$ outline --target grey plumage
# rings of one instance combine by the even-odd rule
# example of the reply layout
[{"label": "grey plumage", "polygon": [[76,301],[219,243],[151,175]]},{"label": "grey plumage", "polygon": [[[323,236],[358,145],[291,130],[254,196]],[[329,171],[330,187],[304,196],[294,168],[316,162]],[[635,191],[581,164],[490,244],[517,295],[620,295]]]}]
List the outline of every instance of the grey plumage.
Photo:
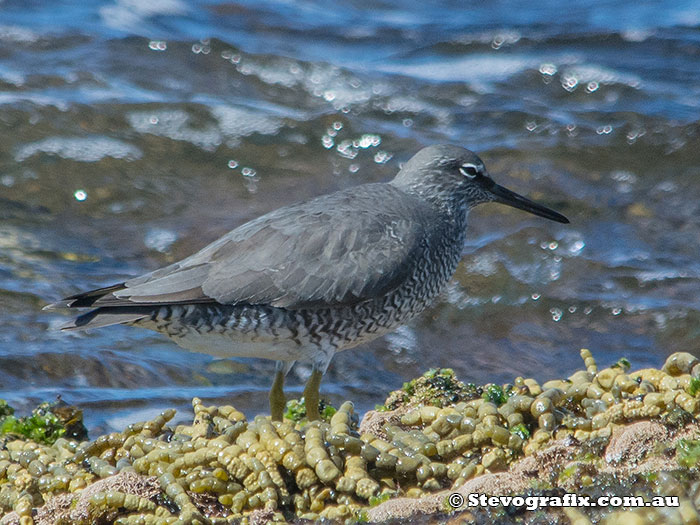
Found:
[{"label": "grey plumage", "polygon": [[421,251],[421,245],[440,221],[439,215],[427,204],[387,184],[370,184],[320,197],[309,202],[282,208],[241,226],[183,261],[131,280],[91,298],[90,304],[75,304],[84,294],[65,300],[60,306],[116,307],[198,303],[243,304],[262,304],[289,309],[350,306],[387,293],[396,288],[406,279]]},{"label": "grey plumage", "polygon": [[186,348],[229,356],[255,355],[281,361],[308,360],[323,374],[333,353],[389,332],[427,307],[449,280],[460,259],[469,209],[482,202],[499,201],[560,222],[568,222],[564,217],[496,185],[487,174],[480,159],[470,151],[453,146],[431,146],[414,155],[391,182],[362,185],[276,210],[238,227],[190,257],[166,267],[113,286],[76,295],[47,307],[95,308],[62,328],[82,329],[126,322],[163,332]]}]

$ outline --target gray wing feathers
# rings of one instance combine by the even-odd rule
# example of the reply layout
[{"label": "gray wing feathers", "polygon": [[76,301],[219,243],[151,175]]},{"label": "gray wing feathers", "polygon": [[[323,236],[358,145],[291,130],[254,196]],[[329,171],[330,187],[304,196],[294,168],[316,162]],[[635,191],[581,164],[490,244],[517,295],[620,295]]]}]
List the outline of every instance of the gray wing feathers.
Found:
[{"label": "gray wing feathers", "polygon": [[418,209],[427,205],[389,185],[373,184],[335,193],[301,204],[282,208],[239,227],[192,256],[172,265],[126,282],[123,288],[97,301],[95,306],[217,301],[224,304],[267,304],[291,309],[335,305],[351,305],[385,293],[399,285],[413,270],[426,230],[426,222],[438,216]]},{"label": "gray wing feathers", "polygon": [[208,274],[209,269],[207,265],[201,264],[196,266],[183,268],[177,271],[141,284],[131,285],[128,280],[125,284],[127,288],[114,292],[114,296],[118,298],[129,296],[133,298],[138,297],[143,298],[149,296],[156,297],[163,294],[180,293],[186,293],[192,290],[197,290],[206,278]]}]

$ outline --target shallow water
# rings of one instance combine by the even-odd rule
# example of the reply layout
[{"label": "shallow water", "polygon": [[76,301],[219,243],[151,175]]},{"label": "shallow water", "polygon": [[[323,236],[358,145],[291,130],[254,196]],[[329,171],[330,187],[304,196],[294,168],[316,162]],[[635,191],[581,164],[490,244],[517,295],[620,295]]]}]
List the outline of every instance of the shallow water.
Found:
[{"label": "shallow water", "polygon": [[[497,181],[566,214],[572,225],[559,225],[495,204],[473,211],[462,263],[442,300],[430,311],[396,333],[335,357],[321,390],[330,400],[354,399],[362,411],[382,402],[386,393],[430,367],[453,367],[463,380],[505,382],[520,374],[541,379],[567,375],[580,366],[578,348],[589,347],[602,366],[628,356],[635,367],[661,364],[666,355],[679,350],[700,353],[700,6],[694,1],[626,2],[600,0],[579,2],[563,11],[558,1],[488,3],[385,1],[368,11],[361,2],[184,2],[177,0],[32,3],[6,0],[0,7],[0,396],[23,410],[57,394],[82,407],[93,431],[117,428],[169,406],[186,410],[192,395],[216,402],[230,401],[250,414],[264,409],[273,363],[249,359],[220,361],[183,351],[159,335],[123,326],[70,335],[51,330],[66,320],[62,312],[42,312],[40,307],[63,296],[116,282],[184,257],[239,224],[282,205],[355,184],[389,179],[414,152],[429,144],[451,142],[477,151]],[[298,395],[309,369],[298,365],[289,375],[290,391]]]}]

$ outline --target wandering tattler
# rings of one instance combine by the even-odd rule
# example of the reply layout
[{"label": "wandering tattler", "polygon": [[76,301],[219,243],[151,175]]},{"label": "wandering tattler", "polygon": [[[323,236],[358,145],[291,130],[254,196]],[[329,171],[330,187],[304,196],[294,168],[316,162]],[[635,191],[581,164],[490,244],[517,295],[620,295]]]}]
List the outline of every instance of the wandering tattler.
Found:
[{"label": "wandering tattler", "polygon": [[304,390],[308,419],[318,419],[319,385],[334,353],[385,335],[423,311],[439,294],[453,274],[462,255],[469,209],[484,202],[499,202],[562,223],[570,222],[562,215],[500,186],[491,179],[479,157],[469,150],[449,145],[425,147],[409,160],[391,182],[360,185],[272,211],[233,230],[188,258],[147,274],[107,287],[69,297],[46,307],[94,308],[61,328],[71,331],[125,323],[162,332],[186,349],[224,357],[257,357],[277,360],[276,373],[270,393],[271,418],[281,420],[285,404],[283,379],[295,361],[311,362],[313,370]]}]

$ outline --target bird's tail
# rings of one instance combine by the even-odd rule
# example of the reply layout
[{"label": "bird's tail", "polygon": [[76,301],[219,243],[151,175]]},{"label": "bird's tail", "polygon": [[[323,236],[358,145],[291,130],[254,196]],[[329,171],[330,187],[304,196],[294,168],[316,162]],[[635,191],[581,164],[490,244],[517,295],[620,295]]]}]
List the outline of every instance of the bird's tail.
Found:
[{"label": "bird's tail", "polygon": [[155,309],[151,307],[101,307],[83,314],[58,328],[61,330],[82,330],[126,323],[134,322],[151,316]]},{"label": "bird's tail", "polygon": [[51,310],[61,308],[82,308],[91,306],[99,299],[114,292],[124,288],[124,283],[120,283],[118,284],[97,289],[71,296],[54,303],[49,304],[43,307],[43,310]]}]

